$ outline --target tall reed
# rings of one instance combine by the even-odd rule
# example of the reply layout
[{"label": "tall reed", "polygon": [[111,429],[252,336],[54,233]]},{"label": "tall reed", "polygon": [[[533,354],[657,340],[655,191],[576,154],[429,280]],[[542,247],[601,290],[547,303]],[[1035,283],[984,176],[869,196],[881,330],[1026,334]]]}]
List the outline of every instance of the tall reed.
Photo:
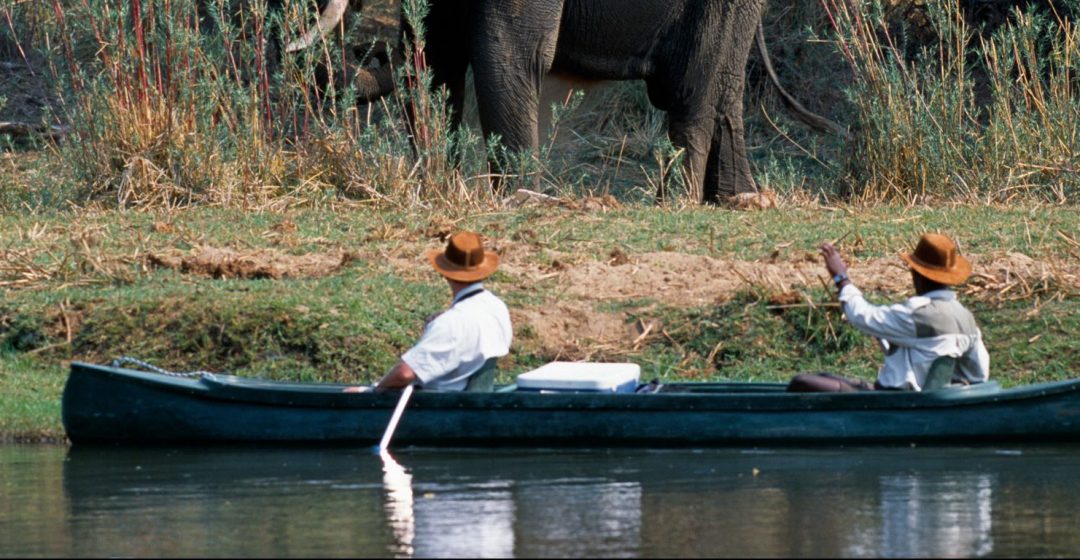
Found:
[{"label": "tall reed", "polygon": [[[315,13],[309,0],[229,0],[0,0],[0,36],[8,17],[34,21],[31,37],[64,87],[58,112],[73,133],[59,144],[59,159],[77,179],[78,201],[150,208],[202,203],[255,209],[330,204],[343,198],[392,205],[477,206],[496,202],[489,160],[498,160],[502,186],[531,185],[538,174],[545,189],[560,194],[609,191],[648,202],[659,187],[679,180],[678,154],[664,143],[663,114],[650,107],[641,87],[616,87],[580,103],[568,96],[567,108],[588,107],[555,118],[560,143],[544,140],[539,158],[503,153],[495,143],[485,143],[474,129],[454,129],[443,92],[432,91],[421,31],[396,70],[400,86],[389,96],[372,104],[357,104],[351,80],[361,62],[351,47],[361,44],[355,25],[344,27],[304,52],[284,55],[280,46],[312,25]],[[991,33],[968,21],[959,0],[912,3],[925,8],[934,40],[917,51],[887,23],[886,8],[897,0],[802,0],[793,12],[814,19],[827,16],[838,55],[848,68],[802,82],[833,93],[846,87],[847,103],[828,103],[834,119],[850,124],[850,138],[784,155],[785,142],[751,113],[747,118],[759,179],[770,174],[800,189],[800,185],[840,185],[838,194],[866,202],[947,200],[1004,202],[1020,198],[1075,202],[1079,193],[1080,41],[1072,16],[1080,9],[1013,11],[1008,23]],[[401,0],[413,28],[422,31],[426,0]],[[769,42],[782,44],[783,29],[773,26]],[[806,35],[790,31],[801,45]],[[24,43],[5,42],[7,51]]]},{"label": "tall reed", "polygon": [[957,0],[925,3],[937,43],[924,47],[912,61],[905,58],[900,39],[891,35],[880,0],[857,4],[844,0],[821,0],[836,30],[838,48],[852,69],[856,80],[848,92],[854,111],[848,163],[850,194],[866,201],[897,200],[916,203],[930,199],[1005,202],[1020,196],[1059,202],[1076,201],[1080,190],[1080,171],[1074,163],[1080,155],[1080,99],[1077,95],[1076,73],[1080,52],[1076,27],[1070,20],[1041,12],[1013,10],[1011,21],[989,36],[970,28]]},{"label": "tall reed", "polygon": [[[482,143],[465,132],[451,131],[444,96],[421,88],[399,88],[391,98],[368,106],[358,106],[349,80],[359,67],[340,32],[300,54],[283,54],[280,46],[307,27],[315,14],[306,0],[281,0],[280,10],[269,10],[266,0],[236,3],[230,0],[50,0],[54,13],[50,59],[68,91],[60,108],[74,133],[60,151],[81,180],[84,199],[111,201],[120,206],[163,208],[194,203],[258,209],[329,203],[341,197],[404,205],[435,203],[453,205],[478,202],[489,189]],[[409,46],[414,55],[400,71],[402,77],[421,85],[430,82],[421,44]],[[422,1],[405,0],[411,17],[422,17]],[[417,115],[412,128],[404,126],[406,113]]]}]

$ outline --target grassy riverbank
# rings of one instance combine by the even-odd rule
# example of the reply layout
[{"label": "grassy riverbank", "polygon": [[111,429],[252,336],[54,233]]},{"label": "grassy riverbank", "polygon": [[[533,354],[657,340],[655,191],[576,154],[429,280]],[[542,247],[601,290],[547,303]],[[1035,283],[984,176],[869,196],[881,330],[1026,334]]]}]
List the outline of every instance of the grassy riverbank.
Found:
[{"label": "grassy riverbank", "polygon": [[711,209],[666,210],[595,199],[567,200],[562,204],[525,206],[480,213],[378,211],[360,207],[255,214],[221,209],[191,209],[162,214],[86,210],[0,218],[5,257],[0,279],[8,293],[0,306],[0,437],[10,440],[61,437],[58,400],[69,360],[105,361],[127,354],[176,370],[208,369],[278,379],[369,382],[386,369],[420,332],[423,317],[445,305],[448,291],[422,258],[452,228],[471,228],[483,232],[503,256],[504,265],[489,283],[512,307],[515,326],[514,350],[501,364],[504,379],[553,359],[631,360],[642,365],[645,378],[711,380],[783,380],[798,371],[827,369],[871,379],[879,356],[871,342],[844,325],[825,283],[815,248],[821,240],[838,240],[853,264],[852,276],[879,301],[903,298],[910,282],[895,256],[926,230],[950,231],[977,266],[963,294],[981,324],[992,354],[994,378],[1007,385],[1077,376],[1080,352],[1071,337],[1080,329],[1080,228],[1074,207],[788,207],[758,212]]},{"label": "grassy riverbank", "polygon": [[[846,134],[818,136],[789,118],[755,53],[747,64],[745,131],[750,163],[762,194],[703,209],[680,175],[682,153],[667,140],[664,114],[651,106],[642,83],[607,84],[585,94],[545,91],[543,105],[552,112],[535,157],[504,153],[472,127],[453,132],[441,96],[402,88],[376,103],[357,104],[351,82],[380,40],[397,46],[399,2],[375,0],[317,49],[272,61],[266,37],[294,37],[312,21],[308,3],[290,2],[269,18],[256,3],[234,3],[239,12],[195,24],[196,0],[160,4],[128,0],[0,3],[0,123],[0,215],[0,440],[62,438],[58,402],[68,362],[131,355],[173,370],[208,369],[278,379],[369,382],[419,335],[423,317],[445,305],[448,291],[422,258],[456,228],[478,229],[501,254],[503,266],[488,284],[511,304],[516,333],[512,354],[501,363],[504,378],[554,359],[630,360],[641,364],[647,379],[784,380],[797,371],[825,369],[870,378],[879,359],[873,344],[844,326],[816,253],[819,242],[838,239],[857,283],[879,302],[907,296],[910,278],[895,256],[928,230],[952,233],[975,264],[975,275],[962,290],[991,347],[994,378],[1009,385],[1077,376],[1080,357],[1071,336],[1080,329],[1080,170],[1080,98],[1075,87],[1080,45],[1075,2],[1034,1],[1021,11],[1008,1],[957,2],[804,0],[771,4],[762,23],[781,79],[807,107],[841,124]],[[427,69],[403,63],[397,77],[427,78]],[[662,185],[672,196],[660,207],[653,196]],[[475,103],[468,101],[463,120],[476,123]],[[543,194],[512,193],[522,184]]]}]

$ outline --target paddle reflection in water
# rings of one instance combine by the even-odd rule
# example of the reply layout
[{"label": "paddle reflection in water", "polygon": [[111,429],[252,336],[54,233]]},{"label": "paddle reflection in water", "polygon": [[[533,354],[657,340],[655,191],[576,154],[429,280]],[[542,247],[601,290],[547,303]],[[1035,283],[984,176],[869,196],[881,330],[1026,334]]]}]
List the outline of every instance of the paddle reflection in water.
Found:
[{"label": "paddle reflection in water", "polygon": [[395,539],[395,546],[393,552],[396,557],[413,557],[413,543],[415,536],[414,501],[412,486],[412,476],[385,449],[380,452],[380,457],[383,463],[383,482],[386,493],[386,507],[387,518]]},{"label": "paddle reflection in water", "polygon": [[396,538],[395,556],[404,557],[528,557],[547,556],[590,557],[637,556],[640,550],[641,508],[641,486],[636,482],[618,481],[558,471],[541,461],[535,465],[544,471],[525,477],[515,468],[507,474],[517,474],[515,479],[488,478],[483,473],[489,469],[476,469],[476,477],[458,470],[451,476],[419,481],[420,492],[414,491],[414,476],[388,453],[382,453],[387,518]]}]

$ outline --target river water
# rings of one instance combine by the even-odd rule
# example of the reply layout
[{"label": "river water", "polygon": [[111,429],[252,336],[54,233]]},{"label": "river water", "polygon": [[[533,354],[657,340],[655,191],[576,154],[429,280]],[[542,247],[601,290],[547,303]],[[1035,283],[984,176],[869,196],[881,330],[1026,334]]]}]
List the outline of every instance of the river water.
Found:
[{"label": "river water", "polygon": [[0,557],[89,556],[639,557],[730,556],[1076,556],[1080,549],[1080,446],[908,447],[652,450],[501,449],[471,450],[404,449],[385,459],[364,448],[182,448],[176,449],[68,448],[60,446],[0,446]]}]

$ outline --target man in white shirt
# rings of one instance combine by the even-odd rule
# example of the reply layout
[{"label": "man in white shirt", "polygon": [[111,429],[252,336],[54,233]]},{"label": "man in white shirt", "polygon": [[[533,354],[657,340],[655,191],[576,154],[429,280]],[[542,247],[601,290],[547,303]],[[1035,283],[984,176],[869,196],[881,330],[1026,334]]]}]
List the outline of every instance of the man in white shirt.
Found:
[{"label": "man in white shirt", "polygon": [[884,362],[873,385],[861,380],[852,380],[829,374],[804,374],[796,376],[789,385],[789,392],[841,392],[874,389],[909,390],[920,391],[925,386],[932,363],[940,357],[956,358],[954,380],[966,383],[979,383],[987,380],[989,373],[989,356],[973,316],[957,299],[956,294],[948,287],[963,283],[971,273],[971,264],[958,252],[954,242],[945,235],[930,233],[922,236],[914,252],[900,256],[911,268],[914,287],[917,295],[900,304],[877,306],[868,303],[847,275],[847,267],[837,250],[829,242],[821,245],[821,254],[837,288],[847,321],[857,329],[878,339],[886,354]]},{"label": "man in white shirt", "polygon": [[[499,263],[498,254],[484,249],[480,236],[471,232],[458,232],[450,237],[445,251],[432,250],[428,255],[431,265],[448,281],[453,297],[450,308],[429,318],[422,337],[377,384],[375,390],[403,388],[413,383],[427,389],[458,391],[467,389],[470,377],[480,371],[489,360],[508,354],[513,334],[509,312],[502,300],[484,288],[482,281],[495,271]],[[346,392],[361,392],[362,388],[348,388]]]}]

